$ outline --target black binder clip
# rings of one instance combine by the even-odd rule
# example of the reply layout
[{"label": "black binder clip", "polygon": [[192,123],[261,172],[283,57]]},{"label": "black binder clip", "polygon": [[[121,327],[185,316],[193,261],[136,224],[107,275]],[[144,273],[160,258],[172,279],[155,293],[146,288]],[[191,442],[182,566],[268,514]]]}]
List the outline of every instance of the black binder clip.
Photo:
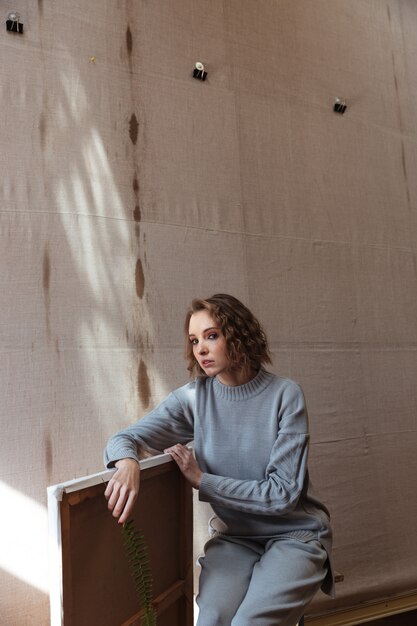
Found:
[{"label": "black binder clip", "polygon": [[347,107],[346,102],[336,97],[333,109],[336,113],[344,114],[346,110]]},{"label": "black binder clip", "polygon": [[23,33],[23,24],[20,20],[20,16],[19,13],[15,12],[11,12],[8,16],[6,22],[6,27],[7,31],[14,32],[21,34]]},{"label": "black binder clip", "polygon": [[193,71],[193,77],[200,80],[205,81],[207,76],[207,71],[205,71],[203,63],[199,62],[197,62]]}]

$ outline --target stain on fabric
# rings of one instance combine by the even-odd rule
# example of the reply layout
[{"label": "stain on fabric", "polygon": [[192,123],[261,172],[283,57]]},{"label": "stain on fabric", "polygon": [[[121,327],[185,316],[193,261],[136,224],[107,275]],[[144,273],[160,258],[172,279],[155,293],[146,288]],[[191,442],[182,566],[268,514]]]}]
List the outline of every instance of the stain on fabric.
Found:
[{"label": "stain on fabric", "polygon": [[394,72],[394,82],[396,91],[397,93],[397,97],[398,95],[398,83],[396,74]]},{"label": "stain on fabric", "polygon": [[136,262],[135,276],[136,292],[138,297],[142,300],[144,293],[145,282],[143,268],[142,263],[140,258]]},{"label": "stain on fabric", "polygon": [[132,34],[130,29],[130,25],[128,25],[126,32],[126,45],[129,56],[133,55],[132,54],[133,46],[133,41]]},{"label": "stain on fabric", "polygon": [[[136,204],[133,213],[133,215],[135,222],[140,222],[141,218],[141,212],[139,202],[139,183],[137,175],[135,174],[132,185],[133,189],[136,199]],[[140,233],[140,232],[137,226],[135,229],[136,235],[138,237]]]},{"label": "stain on fabric", "polygon": [[133,213],[134,220],[137,222],[140,222],[141,218],[141,213],[139,205],[136,205],[134,210]]},{"label": "stain on fabric", "polygon": [[[399,87],[396,72],[396,62],[394,52],[391,52],[393,75],[397,99],[398,116],[398,120],[400,131],[403,131],[403,119],[401,107],[401,100],[399,92]],[[401,160],[402,168],[404,179],[408,205],[410,206],[411,199],[409,186],[408,179],[408,175],[404,142],[405,141],[401,140]]]},{"label": "stain on fabric", "polygon": [[46,118],[44,112],[42,112],[39,119],[39,127],[40,141],[42,149],[46,148],[45,147],[46,139],[47,126],[46,128]]},{"label": "stain on fabric", "polygon": [[52,475],[53,467],[53,446],[51,438],[49,434],[48,434],[45,439],[45,465],[48,478]]},{"label": "stain on fabric", "polygon": [[133,113],[130,119],[129,124],[129,135],[131,140],[134,145],[136,145],[138,137],[138,134],[139,124],[137,120],[136,115]]},{"label": "stain on fabric", "polygon": [[43,13],[43,0],[38,0],[38,9],[40,14],[42,15]]},{"label": "stain on fabric", "polygon": [[411,198],[410,197],[410,192],[409,188],[408,179],[407,167],[405,149],[404,143],[402,140],[401,144],[402,158],[402,166],[405,184],[407,197],[408,205],[410,205]]},{"label": "stain on fabric", "polygon": [[387,13],[389,22],[391,22],[391,14],[389,5],[387,3]]},{"label": "stain on fabric", "polygon": [[142,358],[139,363],[138,374],[138,378],[137,380],[139,397],[144,408],[147,408],[149,405],[151,392],[150,391],[150,383],[146,364],[144,362]]},{"label": "stain on fabric", "polygon": [[50,261],[49,254],[47,246],[46,246],[44,251],[43,262],[43,287],[45,294],[49,294],[50,280]]},{"label": "stain on fabric", "polygon": [[393,71],[394,81],[396,91],[398,97],[398,83],[396,74],[396,70],[395,57],[393,51],[391,54]]},{"label": "stain on fabric", "polygon": [[46,327],[48,338],[50,335],[50,283],[51,267],[49,254],[48,250],[48,246],[46,245],[44,250],[42,272],[42,281],[44,294],[46,314]]},{"label": "stain on fabric", "polygon": [[407,170],[406,161],[405,150],[404,143],[402,140],[401,144],[402,158],[402,167],[404,175],[406,182],[408,182]]}]

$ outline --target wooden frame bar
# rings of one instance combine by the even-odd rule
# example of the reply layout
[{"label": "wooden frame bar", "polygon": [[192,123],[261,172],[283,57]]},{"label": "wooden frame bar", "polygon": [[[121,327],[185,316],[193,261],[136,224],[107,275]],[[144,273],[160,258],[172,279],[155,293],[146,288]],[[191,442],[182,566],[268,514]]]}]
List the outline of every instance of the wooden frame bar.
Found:
[{"label": "wooden frame bar", "polygon": [[415,610],[417,609],[417,593],[390,598],[373,603],[368,603],[358,606],[322,615],[307,617],[305,619],[305,626],[355,626],[371,622],[375,620]]}]

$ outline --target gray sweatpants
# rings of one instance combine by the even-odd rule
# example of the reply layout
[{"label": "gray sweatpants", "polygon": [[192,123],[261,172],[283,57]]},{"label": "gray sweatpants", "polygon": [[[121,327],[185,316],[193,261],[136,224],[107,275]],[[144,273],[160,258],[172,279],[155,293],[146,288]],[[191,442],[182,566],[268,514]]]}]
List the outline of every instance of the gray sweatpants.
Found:
[{"label": "gray sweatpants", "polygon": [[313,597],[321,585],[327,572],[327,553],[318,541],[314,540],[306,542],[292,538],[250,539],[223,535],[219,535],[208,541],[205,547],[205,555],[201,559],[200,590],[197,600],[199,615],[197,626],[295,626]]}]

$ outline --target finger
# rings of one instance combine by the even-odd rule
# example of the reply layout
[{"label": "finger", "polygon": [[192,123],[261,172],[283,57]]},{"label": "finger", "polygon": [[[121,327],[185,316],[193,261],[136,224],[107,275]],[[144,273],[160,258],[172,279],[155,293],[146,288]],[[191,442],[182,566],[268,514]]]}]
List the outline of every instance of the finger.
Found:
[{"label": "finger", "polygon": [[125,505],[128,499],[128,492],[124,489],[123,488],[120,492],[119,497],[113,509],[113,516],[118,518],[122,513],[125,507]]},{"label": "finger", "polygon": [[179,444],[173,447],[173,451],[179,458],[184,459],[188,458],[189,457],[189,453],[186,448]]},{"label": "finger", "polygon": [[171,454],[173,453],[171,452],[178,450],[178,448],[180,444],[176,444],[173,446],[171,446],[165,449],[164,448],[164,453]]},{"label": "finger", "polygon": [[186,448],[181,444],[177,443],[165,449],[164,450],[165,453],[169,453],[173,450],[178,450],[182,449],[186,450]]},{"label": "finger", "polygon": [[123,511],[118,521],[119,524],[123,524],[126,522],[130,515],[133,509],[133,507],[137,497],[137,494],[136,494],[132,492],[130,493]]},{"label": "finger", "polygon": [[119,501],[119,499],[123,497],[123,494],[125,489],[122,484],[121,486],[119,483],[115,483],[113,487],[113,490],[111,495],[109,499],[108,500],[108,509],[113,510]]},{"label": "finger", "polygon": [[163,451],[169,454],[173,457],[175,457],[174,456],[178,458],[179,456],[179,451],[177,446],[173,446]]},{"label": "finger", "polygon": [[108,482],[104,495],[107,499],[110,498],[110,497],[113,492],[113,491],[115,484],[114,478],[113,476],[109,482]]},{"label": "finger", "polygon": [[177,453],[177,452],[173,450],[170,454],[171,454],[172,459],[178,464],[182,463],[181,462],[181,459]]},{"label": "finger", "polygon": [[185,455],[183,456],[179,456],[179,461],[185,469],[192,466],[192,460],[190,456],[189,455]]}]

